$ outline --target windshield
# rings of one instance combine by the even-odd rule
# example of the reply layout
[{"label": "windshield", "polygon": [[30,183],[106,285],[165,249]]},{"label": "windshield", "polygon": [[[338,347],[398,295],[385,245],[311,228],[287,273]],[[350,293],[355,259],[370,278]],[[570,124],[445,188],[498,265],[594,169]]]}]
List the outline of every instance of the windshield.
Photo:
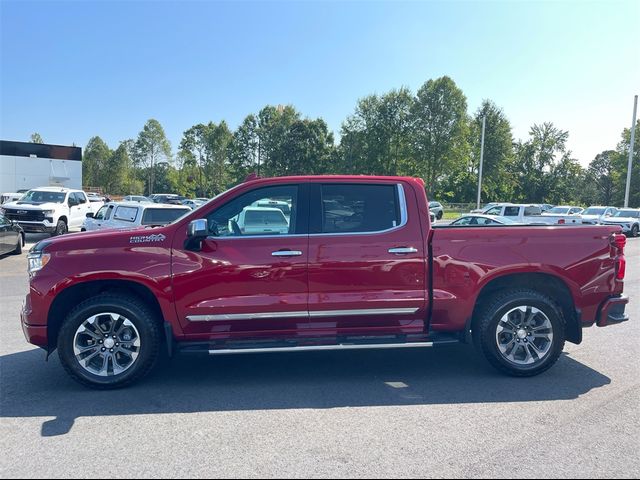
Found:
[{"label": "windshield", "polygon": [[605,210],[605,208],[589,208],[583,212],[583,215],[600,215],[604,214]]},{"label": "windshield", "polygon": [[634,218],[640,218],[640,210],[621,210],[616,213],[615,217]]},{"label": "windshield", "polygon": [[559,214],[566,214],[570,211],[570,207],[555,207],[544,213]]},{"label": "windshield", "polygon": [[22,197],[20,201],[28,202],[41,203],[64,203],[66,197],[66,193],[59,192],[41,191],[32,191],[34,190],[28,192]]}]

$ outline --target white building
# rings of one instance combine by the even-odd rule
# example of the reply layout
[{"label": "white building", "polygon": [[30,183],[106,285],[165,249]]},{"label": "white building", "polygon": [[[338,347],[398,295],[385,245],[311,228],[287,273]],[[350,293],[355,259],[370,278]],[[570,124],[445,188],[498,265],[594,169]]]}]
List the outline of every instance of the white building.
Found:
[{"label": "white building", "polygon": [[45,186],[63,186],[69,188],[82,189],[82,155],[81,148],[75,147],[0,140],[0,193],[13,192],[24,189],[30,189]]}]

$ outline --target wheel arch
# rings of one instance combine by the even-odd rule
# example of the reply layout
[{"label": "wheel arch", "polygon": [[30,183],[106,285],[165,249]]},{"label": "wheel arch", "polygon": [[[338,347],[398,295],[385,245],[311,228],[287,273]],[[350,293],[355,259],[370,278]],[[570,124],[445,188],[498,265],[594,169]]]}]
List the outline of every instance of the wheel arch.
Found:
[{"label": "wheel arch", "polygon": [[[64,320],[72,309],[84,300],[103,294],[121,294],[126,296],[138,298],[151,308],[154,315],[162,328],[164,321],[164,316],[157,298],[148,287],[140,283],[129,280],[110,279],[108,280],[93,280],[75,284],[66,288],[57,294],[49,310],[47,319],[48,349],[49,354],[55,351],[59,332]],[[167,339],[168,344],[173,339]]]},{"label": "wheel arch", "polygon": [[470,327],[467,331],[472,330],[481,310],[486,302],[497,292],[508,289],[527,288],[543,293],[553,299],[561,309],[566,323],[566,338],[570,343],[580,344],[582,340],[581,312],[576,309],[574,298],[568,285],[563,279],[553,274],[536,272],[538,273],[516,273],[506,274],[489,280],[482,288],[476,300],[470,322]]}]

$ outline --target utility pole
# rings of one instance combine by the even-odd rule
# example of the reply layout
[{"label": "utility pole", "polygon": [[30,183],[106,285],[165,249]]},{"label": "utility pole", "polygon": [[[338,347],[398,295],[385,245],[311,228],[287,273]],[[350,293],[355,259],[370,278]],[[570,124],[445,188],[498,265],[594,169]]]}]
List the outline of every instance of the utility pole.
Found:
[{"label": "utility pole", "polygon": [[486,116],[483,116],[482,128],[481,147],[480,157],[479,176],[478,186],[477,205],[477,209],[480,209],[481,199],[481,195],[483,172],[483,167],[484,145],[485,134],[486,120]]},{"label": "utility pole", "polygon": [[635,95],[634,102],[633,117],[631,129],[630,145],[629,152],[628,169],[626,187],[624,208],[628,208],[629,204],[630,189],[632,169],[633,165],[633,156],[635,143],[635,130],[636,126],[638,95]]}]

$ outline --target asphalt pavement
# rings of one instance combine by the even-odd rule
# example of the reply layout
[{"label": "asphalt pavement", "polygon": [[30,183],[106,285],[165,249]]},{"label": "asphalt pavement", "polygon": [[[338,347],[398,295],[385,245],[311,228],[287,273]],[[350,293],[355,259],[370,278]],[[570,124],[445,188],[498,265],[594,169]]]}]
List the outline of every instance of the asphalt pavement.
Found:
[{"label": "asphalt pavement", "polygon": [[63,477],[297,477],[412,477],[605,478],[640,477],[640,239],[628,240],[626,293],[631,296],[631,321],[617,326],[587,329],[582,346],[568,345],[557,365],[542,376],[526,379],[509,378],[493,370],[471,347],[459,346],[427,350],[326,352],[205,358],[182,356],[164,362],[145,381],[123,391],[99,392],[85,389],[68,378],[55,355],[45,362],[44,353],[25,342],[19,323],[19,312],[27,288],[26,257],[0,256],[0,478]]}]

